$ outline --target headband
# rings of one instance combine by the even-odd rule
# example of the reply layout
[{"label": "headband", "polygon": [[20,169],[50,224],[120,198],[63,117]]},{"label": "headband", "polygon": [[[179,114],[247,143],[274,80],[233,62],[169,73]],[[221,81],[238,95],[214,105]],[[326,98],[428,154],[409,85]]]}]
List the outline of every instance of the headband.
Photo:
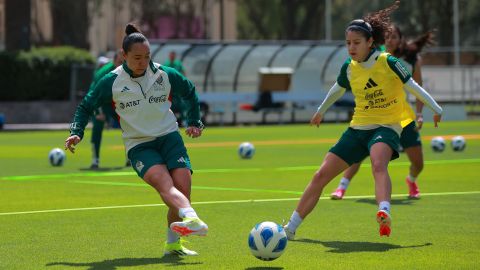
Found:
[{"label": "headband", "polygon": [[369,23],[361,19],[357,19],[352,21],[347,28],[347,31],[352,30],[359,30],[365,32],[370,38],[372,35],[373,29]]}]

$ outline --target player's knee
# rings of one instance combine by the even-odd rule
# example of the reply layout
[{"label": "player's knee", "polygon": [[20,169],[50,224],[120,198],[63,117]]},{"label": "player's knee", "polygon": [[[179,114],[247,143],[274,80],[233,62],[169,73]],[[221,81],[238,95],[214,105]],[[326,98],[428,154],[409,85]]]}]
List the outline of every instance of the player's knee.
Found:
[{"label": "player's knee", "polygon": [[372,173],[374,174],[378,174],[387,172],[387,166],[388,166],[385,162],[381,161],[372,161],[372,165],[371,163],[372,169]]}]

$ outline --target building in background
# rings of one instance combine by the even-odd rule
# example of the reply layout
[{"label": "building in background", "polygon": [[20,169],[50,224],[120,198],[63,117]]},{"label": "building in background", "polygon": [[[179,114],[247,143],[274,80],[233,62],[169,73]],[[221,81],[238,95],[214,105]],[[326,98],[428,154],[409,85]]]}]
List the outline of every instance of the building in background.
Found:
[{"label": "building in background", "polygon": [[[236,0],[217,0],[163,1],[157,5],[153,5],[147,0],[105,0],[101,1],[87,0],[86,11],[87,17],[83,19],[88,22],[87,28],[87,46],[94,55],[98,55],[108,51],[114,50],[120,46],[123,38],[125,25],[133,20],[139,23],[149,39],[183,39],[236,40]],[[61,6],[52,7],[55,3],[50,0],[31,0],[31,44],[35,46],[54,45],[62,44],[62,38],[55,37],[53,10],[61,11],[63,2],[56,2]],[[0,0],[0,50],[5,48],[5,0]],[[72,8],[65,3],[65,9]],[[69,27],[75,29],[76,25]],[[72,12],[70,9],[64,12]]]}]

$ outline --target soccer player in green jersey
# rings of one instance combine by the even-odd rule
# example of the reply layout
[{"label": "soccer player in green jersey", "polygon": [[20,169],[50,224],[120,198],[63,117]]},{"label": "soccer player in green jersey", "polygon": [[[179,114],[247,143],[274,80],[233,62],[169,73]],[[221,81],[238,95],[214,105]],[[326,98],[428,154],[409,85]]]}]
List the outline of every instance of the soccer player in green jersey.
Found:
[{"label": "soccer player in green jersey", "polygon": [[181,240],[181,236],[195,235],[206,235],[209,227],[199,218],[190,203],[192,169],[186,147],[180,134],[176,118],[170,109],[172,96],[176,96],[184,101],[186,105],[188,126],[185,131],[188,136],[196,138],[202,135],[203,125],[200,119],[199,104],[194,84],[180,73],[174,69],[160,65],[151,61],[150,45],[146,37],[132,24],[128,24],[125,29],[126,35],[123,40],[122,48],[125,61],[122,65],[106,75],[98,82],[94,89],[87,94],[76,110],[70,130],[70,135],[65,142],[65,147],[73,153],[76,145],[81,141],[88,119],[95,109],[108,102],[112,102],[119,117],[122,135],[128,157],[131,161],[133,168],[142,179],[156,190],[169,209],[167,216],[167,240],[165,244],[165,254],[184,255],[197,255],[197,253],[184,247]]}]

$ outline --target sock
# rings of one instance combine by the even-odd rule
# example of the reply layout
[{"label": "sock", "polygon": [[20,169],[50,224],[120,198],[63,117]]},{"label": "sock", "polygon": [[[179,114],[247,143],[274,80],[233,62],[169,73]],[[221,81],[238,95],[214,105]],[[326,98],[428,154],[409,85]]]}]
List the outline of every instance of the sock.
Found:
[{"label": "sock", "polygon": [[99,158],[93,158],[92,160],[92,164],[99,165]]},{"label": "sock", "polygon": [[412,182],[412,183],[416,181],[417,177],[413,177],[410,173],[407,177],[408,181]]},{"label": "sock", "polygon": [[341,189],[346,190],[347,189],[350,182],[350,180],[344,177],[341,178],[343,179],[341,179],[339,184],[338,189]]},{"label": "sock", "polygon": [[186,217],[191,218],[198,218],[198,217],[194,209],[190,207],[186,208],[179,208],[179,217],[184,218]]},{"label": "sock", "polygon": [[388,212],[389,214],[390,212],[390,202],[386,201],[381,201],[379,204],[379,210],[384,210]]},{"label": "sock", "polygon": [[177,242],[180,238],[180,236],[174,232],[169,228],[167,230],[167,243],[173,243]]},{"label": "sock", "polygon": [[294,211],[287,225],[287,227],[291,232],[295,232],[296,230],[303,220],[300,216],[297,211]]}]

